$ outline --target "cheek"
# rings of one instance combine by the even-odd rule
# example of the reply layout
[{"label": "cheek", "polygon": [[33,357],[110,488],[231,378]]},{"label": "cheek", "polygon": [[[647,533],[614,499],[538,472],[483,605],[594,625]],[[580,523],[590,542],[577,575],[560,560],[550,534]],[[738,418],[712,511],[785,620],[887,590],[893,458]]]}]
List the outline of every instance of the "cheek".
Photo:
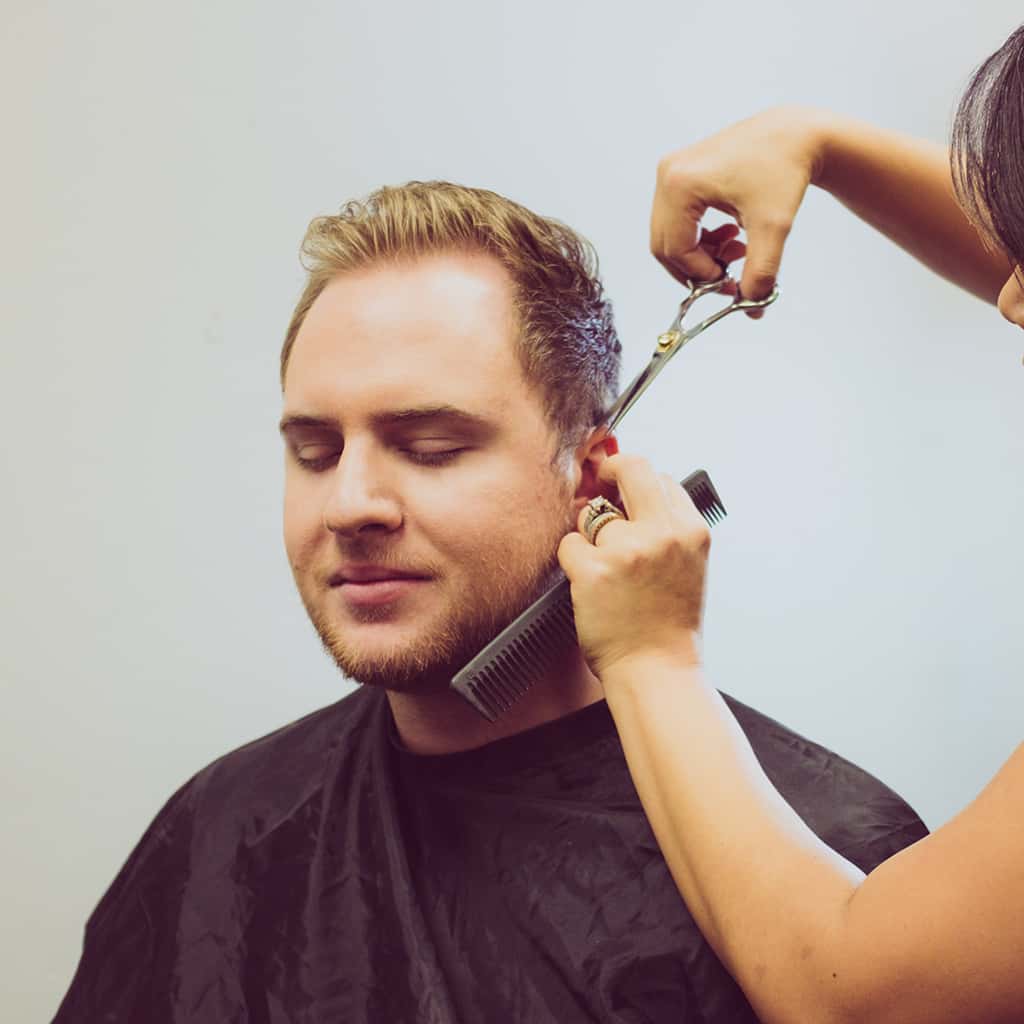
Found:
[{"label": "cheek", "polygon": [[495,542],[493,518],[494,501],[484,493],[460,492],[454,488],[450,491],[437,493],[432,501],[424,500],[426,495],[418,495],[418,500],[406,508],[407,521],[411,526],[412,538],[418,533],[431,549],[458,564],[471,564],[477,553]]},{"label": "cheek", "polygon": [[483,481],[474,481],[474,486],[464,486],[465,480],[435,491],[430,499],[422,491],[407,510],[409,520],[414,526],[413,532],[422,532],[430,546],[450,560],[451,566],[461,566],[470,571],[485,564],[492,570],[492,564],[515,538],[524,521],[536,507],[529,495],[525,497],[510,486],[508,480],[490,479]]},{"label": "cheek", "polygon": [[552,538],[556,533],[560,537],[566,524],[572,520],[572,489],[541,470],[532,474],[524,473],[514,482],[507,480],[478,502],[476,520],[467,526],[481,547],[500,556],[504,552],[515,552],[519,558],[545,557]]},{"label": "cheek", "polygon": [[290,564],[297,569],[309,562],[311,552],[323,531],[322,517],[317,510],[319,506],[310,496],[301,494],[296,489],[286,484],[283,509],[283,536],[286,553]]}]

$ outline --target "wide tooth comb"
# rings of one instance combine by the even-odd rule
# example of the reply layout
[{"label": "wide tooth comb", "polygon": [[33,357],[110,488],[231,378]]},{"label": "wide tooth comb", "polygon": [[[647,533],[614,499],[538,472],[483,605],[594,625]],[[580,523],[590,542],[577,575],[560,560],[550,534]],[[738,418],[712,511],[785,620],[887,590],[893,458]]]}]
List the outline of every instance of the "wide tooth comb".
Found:
[{"label": "wide tooth comb", "polygon": [[[564,575],[496,637],[453,678],[451,686],[489,721],[494,721],[526,692],[535,680],[553,666],[577,640],[569,581]],[[697,470],[680,483],[710,527],[725,519],[726,509],[705,470]]]}]

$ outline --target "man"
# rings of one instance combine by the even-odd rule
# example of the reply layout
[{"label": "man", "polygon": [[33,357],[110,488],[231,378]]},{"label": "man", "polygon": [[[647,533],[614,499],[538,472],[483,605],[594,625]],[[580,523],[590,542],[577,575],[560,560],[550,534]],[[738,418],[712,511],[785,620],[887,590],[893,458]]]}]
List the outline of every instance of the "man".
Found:
[{"label": "man", "polygon": [[[637,799],[598,681],[577,649],[492,726],[447,686],[455,671],[542,591],[557,566],[557,550],[585,503],[600,492],[599,467],[618,447],[599,422],[617,389],[619,345],[589,247],[571,231],[489,192],[433,182],[386,190],[311,225],[304,246],[310,276],[281,353],[286,461],[285,542],[299,592],[322,641],[344,673],[364,685],[346,699],[216,761],[171,797],[88,922],[83,958],[57,1021],[219,1022],[753,1021],[753,1012],[700,935],[672,882]],[[731,706],[777,786],[820,835],[865,870],[925,833],[922,823],[897,796],[861,771],[742,705]]]}]

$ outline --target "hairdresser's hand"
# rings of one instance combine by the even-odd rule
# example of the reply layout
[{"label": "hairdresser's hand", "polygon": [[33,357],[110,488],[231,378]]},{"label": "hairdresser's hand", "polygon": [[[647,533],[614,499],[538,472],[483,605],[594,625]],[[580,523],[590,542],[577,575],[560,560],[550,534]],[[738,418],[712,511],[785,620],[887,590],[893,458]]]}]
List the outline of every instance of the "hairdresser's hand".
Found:
[{"label": "hairdresser's hand", "polygon": [[[772,290],[782,258],[783,247],[808,185],[814,181],[823,160],[824,115],[819,111],[789,107],[769,110],[666,157],[659,163],[651,223],[651,250],[658,260],[678,279],[711,280],[721,275],[721,266],[746,255],[740,287],[743,297],[760,300]],[[747,232],[746,245],[736,239],[736,227],[729,223],[713,232],[700,232],[699,222],[709,207],[727,213]]]},{"label": "hairdresser's hand", "polygon": [[[710,544],[709,529],[684,489],[670,476],[657,474],[645,459],[616,453],[600,464],[599,476],[629,519],[612,521],[600,529],[594,546],[578,531],[564,537],[558,550],[559,561],[570,581],[578,638],[589,668],[602,680],[615,668],[647,657],[670,658],[692,665],[699,661],[698,635],[701,626],[706,563]],[[581,529],[587,509],[581,511],[578,525]]]}]

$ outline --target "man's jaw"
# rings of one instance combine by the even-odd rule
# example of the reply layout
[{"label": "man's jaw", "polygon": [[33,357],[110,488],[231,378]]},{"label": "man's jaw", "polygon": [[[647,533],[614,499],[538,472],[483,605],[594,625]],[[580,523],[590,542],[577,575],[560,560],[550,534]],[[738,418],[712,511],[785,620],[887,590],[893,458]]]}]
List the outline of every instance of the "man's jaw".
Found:
[{"label": "man's jaw", "polygon": [[[453,675],[558,578],[559,568],[553,545],[550,557],[522,576],[519,572],[505,573],[497,563],[486,576],[487,587],[475,586],[468,580],[454,579],[419,560],[387,557],[381,552],[348,550],[335,552],[336,562],[313,577],[314,587],[304,595],[304,603],[323,644],[344,675],[358,682],[412,695],[431,693],[447,687]],[[506,552],[501,560],[507,567],[509,556]]]}]

